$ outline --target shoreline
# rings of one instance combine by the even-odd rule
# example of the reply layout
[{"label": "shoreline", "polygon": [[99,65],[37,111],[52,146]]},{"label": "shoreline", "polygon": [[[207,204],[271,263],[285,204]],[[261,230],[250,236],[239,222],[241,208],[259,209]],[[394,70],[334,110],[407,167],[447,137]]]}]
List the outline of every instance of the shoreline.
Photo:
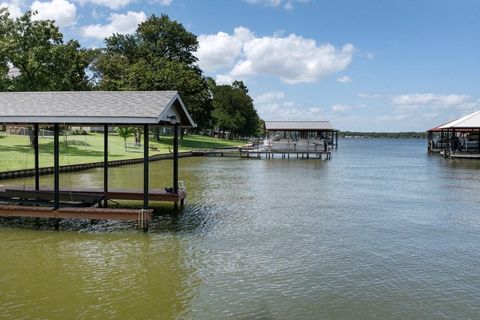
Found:
[{"label": "shoreline", "polygon": [[[225,153],[233,153],[239,150],[240,147],[227,147],[223,148],[219,148],[202,151],[193,151],[179,152],[179,158],[203,157],[214,156],[219,156],[223,157]],[[98,162],[93,162],[80,164],[66,165],[60,166],[60,173],[84,171],[95,168],[103,168],[105,162],[102,161]],[[30,169],[25,169],[0,172],[0,180],[6,180],[20,178],[31,177],[35,176],[35,168],[28,168]],[[141,158],[126,159],[120,160],[113,160],[108,162],[109,167],[115,167],[127,165],[143,163],[145,158],[141,157]],[[173,154],[158,154],[149,157],[149,162],[168,160],[173,160]],[[54,173],[54,167],[41,167],[39,171],[40,176],[52,174]]]}]

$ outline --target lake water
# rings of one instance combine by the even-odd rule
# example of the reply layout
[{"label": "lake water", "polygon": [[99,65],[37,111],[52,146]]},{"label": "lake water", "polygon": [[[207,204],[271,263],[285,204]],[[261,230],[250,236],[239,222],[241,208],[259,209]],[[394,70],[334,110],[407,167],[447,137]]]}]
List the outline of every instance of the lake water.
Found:
[{"label": "lake water", "polygon": [[[426,154],[426,142],[419,140],[342,140],[331,161],[307,160],[263,160],[224,158],[193,158],[181,160],[181,177],[187,184],[189,195],[186,210],[179,217],[168,212],[156,218],[148,235],[136,230],[133,223],[103,222],[98,224],[62,222],[60,232],[55,232],[48,224],[2,219],[0,225],[0,319],[329,319],[480,319],[480,161],[450,161]],[[142,175],[140,166],[111,168],[111,188],[142,188]],[[62,185],[102,186],[102,170],[62,175]],[[152,187],[171,186],[171,162],[152,162]],[[10,184],[32,184],[32,179],[20,179]],[[42,184],[51,185],[51,178],[42,176]]]}]

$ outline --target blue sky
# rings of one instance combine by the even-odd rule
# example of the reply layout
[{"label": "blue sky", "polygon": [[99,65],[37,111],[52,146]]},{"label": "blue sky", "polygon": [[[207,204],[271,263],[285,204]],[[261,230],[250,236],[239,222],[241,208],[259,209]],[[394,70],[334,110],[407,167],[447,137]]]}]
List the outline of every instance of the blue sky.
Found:
[{"label": "blue sky", "polygon": [[222,83],[238,79],[246,82],[261,116],[266,120],[331,120],[334,126],[342,130],[377,131],[421,131],[474,111],[480,109],[478,86],[480,78],[480,43],[478,37],[480,26],[480,2],[476,0],[395,0],[334,1],[312,0],[153,0],[147,1],[125,0],[42,0],[36,1],[0,0],[0,6],[8,6],[14,16],[31,8],[39,11],[38,17],[55,19],[66,37],[78,39],[85,47],[102,47],[103,37],[113,32],[126,33],[132,32],[137,24],[152,14],[166,13],[199,37],[200,48],[197,54],[201,68]]}]

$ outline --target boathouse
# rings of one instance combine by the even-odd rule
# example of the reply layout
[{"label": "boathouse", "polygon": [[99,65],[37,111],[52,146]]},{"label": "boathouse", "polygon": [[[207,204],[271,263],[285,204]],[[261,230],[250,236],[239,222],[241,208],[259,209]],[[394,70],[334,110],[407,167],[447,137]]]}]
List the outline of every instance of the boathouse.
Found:
[{"label": "boathouse", "polygon": [[446,158],[480,159],[480,110],[455,120],[428,130],[428,151],[434,153],[440,153]]},{"label": "boathouse", "polygon": [[[0,216],[18,216],[25,217],[105,219],[138,220],[142,227],[146,230],[152,213],[150,202],[161,201],[173,202],[176,209],[185,202],[186,192],[179,188],[178,171],[178,136],[180,127],[192,127],[196,126],[177,91],[126,92],[91,91],[88,92],[0,92],[0,124],[32,126],[33,132],[33,143],[35,182],[33,188],[19,187],[11,187],[0,189]],[[79,189],[67,189],[60,185],[60,155],[59,138],[61,128],[70,126],[100,126],[104,128],[103,190]],[[113,190],[109,185],[109,166],[108,151],[109,129],[113,126],[141,127],[144,131],[143,152],[143,190]],[[149,133],[151,128],[156,126],[171,126],[174,132],[173,147],[173,170],[172,174],[173,186],[171,192],[150,190],[149,171]],[[41,189],[40,184],[39,149],[39,130],[43,127],[53,127],[54,181],[53,189]],[[108,208],[108,200],[136,200],[143,201],[142,209]]]},{"label": "boathouse", "polygon": [[251,156],[259,158],[263,155],[267,158],[272,159],[278,156],[286,159],[293,155],[299,158],[322,158],[324,155],[326,159],[331,159],[331,149],[338,149],[338,130],[333,129],[329,121],[265,121],[265,132],[266,136],[263,144],[254,150],[242,149],[240,153],[241,157],[249,157]]},{"label": "boathouse", "polygon": [[333,129],[329,121],[265,121],[265,125],[266,139],[271,143],[271,149],[277,149],[298,150],[296,151],[306,150],[310,151],[316,148],[319,149],[325,145],[331,148],[338,148],[338,130]]}]

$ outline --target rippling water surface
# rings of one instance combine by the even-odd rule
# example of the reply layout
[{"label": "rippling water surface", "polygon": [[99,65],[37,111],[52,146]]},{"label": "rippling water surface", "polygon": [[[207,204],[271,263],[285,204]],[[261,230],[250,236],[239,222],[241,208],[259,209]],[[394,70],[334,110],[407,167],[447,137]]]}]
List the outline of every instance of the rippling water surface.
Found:
[{"label": "rippling water surface", "polygon": [[[343,140],[331,161],[305,160],[244,160],[228,158],[181,159],[181,174],[188,187],[189,197],[186,210],[178,217],[163,206],[148,235],[137,231],[133,223],[104,222],[92,226],[89,222],[62,222],[60,232],[53,232],[47,222],[0,220],[0,319],[353,319],[480,319],[480,162],[447,161],[425,153],[425,141],[363,140]],[[111,168],[111,185],[120,188],[142,188],[141,166]],[[62,175],[62,185],[102,186],[102,170]],[[152,188],[171,185],[171,162],[152,162]],[[9,184],[32,184],[31,179],[20,179]],[[42,177],[42,184],[51,185],[51,177]]]}]

